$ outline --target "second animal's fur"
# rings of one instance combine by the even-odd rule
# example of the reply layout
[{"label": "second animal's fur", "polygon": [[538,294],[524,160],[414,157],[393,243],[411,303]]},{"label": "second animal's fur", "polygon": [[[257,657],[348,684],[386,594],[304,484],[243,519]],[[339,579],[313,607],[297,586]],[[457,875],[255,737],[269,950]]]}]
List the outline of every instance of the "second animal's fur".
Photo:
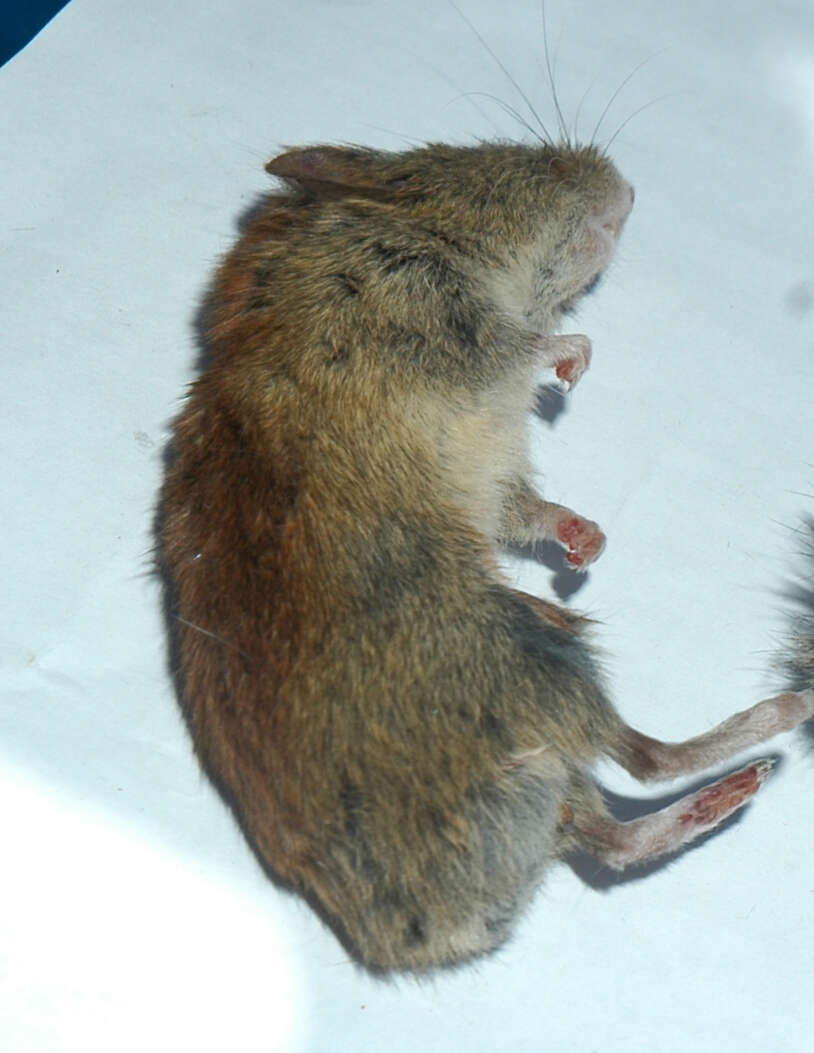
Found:
[{"label": "second animal's fur", "polygon": [[698,771],[809,717],[814,706],[808,691],[768,700],[687,744],[662,744],[627,727],[610,704],[578,617],[511,588],[498,569],[493,542],[556,538],[577,568],[597,557],[605,539],[595,523],[539,497],[530,481],[525,430],[538,367],[549,364],[573,384],[589,364],[590,344],[585,336],[554,336],[562,319],[606,268],[632,203],[633,191],[598,149],[487,144],[469,148],[434,146],[399,154],[326,147],[290,151],[268,167],[288,185],[262,207],[218,274],[211,302],[210,365],[194,386],[176,428],[175,455],[164,489],[161,552],[175,602],[185,709],[201,760],[235,809],[257,852],[277,876],[318,905],[364,964],[377,969],[427,969],[489,951],[505,939],[548,866],[576,846],[619,868],[673,850],[719,823],[758,789],[770,767],[759,761],[653,815],[624,824],[612,819],[589,773],[597,756],[607,755],[644,780]]}]

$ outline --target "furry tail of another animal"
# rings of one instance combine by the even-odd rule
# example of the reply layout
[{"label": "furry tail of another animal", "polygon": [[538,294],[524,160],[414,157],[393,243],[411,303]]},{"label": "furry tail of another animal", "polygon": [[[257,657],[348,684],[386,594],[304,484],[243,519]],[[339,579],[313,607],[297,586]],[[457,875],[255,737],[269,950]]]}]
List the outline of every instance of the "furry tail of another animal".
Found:
[{"label": "furry tail of another animal", "polygon": [[814,689],[814,518],[809,518],[799,532],[804,539],[806,567],[804,575],[799,585],[790,593],[797,609],[792,622],[790,648],[784,663],[792,682],[791,687],[796,690]]}]

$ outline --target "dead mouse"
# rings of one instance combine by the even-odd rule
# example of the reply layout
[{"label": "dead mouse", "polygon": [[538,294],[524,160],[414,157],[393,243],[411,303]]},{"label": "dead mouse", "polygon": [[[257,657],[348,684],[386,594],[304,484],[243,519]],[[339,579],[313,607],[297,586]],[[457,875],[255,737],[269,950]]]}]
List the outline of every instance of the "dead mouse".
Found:
[{"label": "dead mouse", "polygon": [[530,482],[525,419],[541,364],[575,384],[590,360],[587,337],[554,335],[563,317],[606,269],[633,202],[633,190],[596,146],[433,145],[400,153],[326,146],[290,150],[266,166],[285,186],[266,200],[217,274],[211,299],[210,360],[179,417],[162,499],[160,553],[174,604],[183,704],[198,754],[268,869],[319,908],[355,956],[371,970],[427,970],[488,952],[506,940],[549,865],[577,848],[618,869],[674,851],[712,829],[752,797],[771,768],[761,759],[664,809],[627,823],[614,820],[589,772],[602,754],[644,781],[699,772],[804,721],[814,713],[814,692],[787,693],[732,716],[710,732],[677,745],[658,741],[627,727],[609,701],[580,616],[510,587],[497,566],[494,542],[557,538],[576,567],[597,557],[605,540],[595,523],[542,499]]}]

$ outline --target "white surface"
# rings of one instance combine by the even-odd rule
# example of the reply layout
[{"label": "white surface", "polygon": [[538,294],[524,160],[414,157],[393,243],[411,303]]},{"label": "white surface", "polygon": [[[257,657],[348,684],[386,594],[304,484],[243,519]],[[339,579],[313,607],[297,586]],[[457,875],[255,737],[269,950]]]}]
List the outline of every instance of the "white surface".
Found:
[{"label": "white surface", "polygon": [[[523,103],[454,9],[443,2],[351,2],[75,0],[0,73],[4,410],[0,423],[3,475],[0,760],[3,845],[0,893],[0,1047],[10,1053],[127,1050],[356,1051],[787,1051],[807,1049],[814,1021],[814,761],[799,734],[772,744],[787,760],[739,822],[663,869],[600,892],[564,867],[553,872],[511,945],[493,959],[430,982],[379,983],[361,974],[307,908],[268,884],[222,804],[199,773],[167,677],[158,587],[149,574],[152,512],[168,429],[196,360],[195,309],[215,261],[233,241],[237,216],[267,184],[261,164],[283,144],[352,140],[398,149],[403,135],[425,140],[520,134],[500,108],[462,92],[492,92],[522,111]],[[814,16],[809,0],[735,3],[549,0],[547,14],[559,94],[569,120],[589,86],[579,123],[587,136],[618,85],[646,58],[604,117],[600,140],[649,102],[620,132],[611,151],[638,193],[617,264],[574,325],[594,338],[594,365],[554,424],[534,422],[535,452],[549,494],[598,519],[610,546],[573,601],[596,615],[619,708],[641,730],[676,739],[702,730],[775,688],[771,653],[785,624],[781,585],[796,568],[794,526],[812,509],[814,394]],[[537,0],[460,0],[467,14],[554,126]],[[519,561],[514,569],[523,587],[551,596],[552,571]],[[610,789],[644,797],[634,782],[607,764],[599,772]]]}]

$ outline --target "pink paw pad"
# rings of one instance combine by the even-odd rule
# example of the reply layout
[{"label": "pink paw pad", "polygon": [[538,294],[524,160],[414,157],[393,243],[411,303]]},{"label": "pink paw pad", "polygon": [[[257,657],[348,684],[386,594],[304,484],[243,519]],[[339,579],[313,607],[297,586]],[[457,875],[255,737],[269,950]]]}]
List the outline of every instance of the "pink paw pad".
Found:
[{"label": "pink paw pad", "polygon": [[590,365],[592,354],[590,344],[587,339],[578,342],[579,338],[574,337],[572,341],[572,346],[575,353],[571,356],[563,359],[556,364],[555,368],[556,376],[570,387],[573,388],[588,369]]},{"label": "pink paw pad", "polygon": [[711,829],[748,801],[761,787],[770,773],[772,765],[770,761],[761,760],[706,788],[692,798],[686,811],[678,817],[679,825],[686,827],[696,827],[702,830]]},{"label": "pink paw pad", "polygon": [[576,569],[582,569],[595,560],[602,552],[606,543],[606,537],[597,524],[576,515],[569,515],[557,524],[557,537],[560,542],[567,547],[566,562]]},{"label": "pink paw pad", "polygon": [[585,365],[577,359],[570,359],[560,362],[556,367],[556,374],[558,378],[573,387],[581,377],[586,370]]}]

